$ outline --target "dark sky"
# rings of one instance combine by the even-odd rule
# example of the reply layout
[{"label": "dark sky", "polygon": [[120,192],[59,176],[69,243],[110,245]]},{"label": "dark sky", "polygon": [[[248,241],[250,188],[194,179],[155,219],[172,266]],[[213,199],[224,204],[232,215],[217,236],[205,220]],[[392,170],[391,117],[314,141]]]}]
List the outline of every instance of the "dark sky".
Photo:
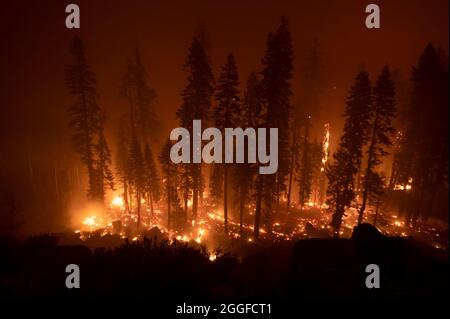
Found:
[{"label": "dark sky", "polygon": [[[167,130],[175,127],[174,112],[180,105],[180,96],[186,79],[182,68],[195,27],[201,20],[206,23],[211,38],[213,70],[216,76],[228,53],[232,50],[236,55],[242,83],[252,69],[259,70],[267,33],[275,29],[282,14],[286,14],[290,22],[296,58],[295,65],[294,92],[297,91],[300,66],[315,36],[319,39],[324,58],[326,81],[323,104],[329,111],[333,137],[340,133],[340,122],[336,117],[343,112],[346,93],[355,74],[363,63],[374,79],[385,62],[400,70],[403,78],[408,81],[411,67],[429,41],[448,49],[448,0],[418,1],[375,1],[381,8],[381,30],[368,30],[364,26],[366,1],[270,1],[266,0],[176,1],[119,1],[115,0],[75,1],[40,0],[36,1],[3,1],[0,10],[0,25],[2,44],[0,60],[1,77],[1,141],[16,152],[30,152],[34,149],[50,152],[63,150],[68,144],[65,110],[70,101],[64,83],[64,68],[72,61],[68,49],[73,36],[78,33],[86,43],[88,61],[98,77],[102,104],[111,115],[110,127],[114,124],[114,114],[122,105],[118,98],[118,86],[127,61],[138,41],[151,82],[158,95],[157,110]],[[81,30],[77,31],[65,29],[65,6],[73,1],[81,8]]]},{"label": "dark sky", "polygon": [[150,79],[150,83],[158,95],[157,111],[164,125],[166,134],[177,125],[174,119],[175,110],[179,107],[186,76],[182,69],[195,26],[203,20],[208,29],[212,44],[211,55],[215,77],[230,50],[235,53],[242,83],[252,69],[259,71],[268,32],[275,30],[283,13],[289,18],[295,52],[294,104],[298,98],[300,68],[315,36],[320,40],[325,69],[325,85],[322,102],[332,129],[332,150],[340,134],[346,93],[362,63],[374,79],[385,63],[389,63],[392,69],[399,69],[402,79],[408,83],[411,68],[428,42],[440,45],[448,52],[448,0],[433,0],[375,1],[381,8],[381,30],[369,30],[365,28],[365,5],[373,1],[316,1],[251,0],[131,1],[105,0],[73,1],[81,7],[81,31],[65,29],[65,8],[69,1],[53,0],[6,0],[0,4],[0,28],[1,32],[0,69],[0,193],[11,192],[18,199],[26,215],[26,226],[35,230],[60,229],[57,224],[66,225],[65,206],[57,206],[67,197],[75,208],[85,197],[85,188],[80,186],[68,193],[58,191],[67,176],[85,176],[84,171],[77,169],[79,160],[70,147],[70,132],[67,127],[66,109],[72,102],[64,82],[65,67],[72,62],[69,47],[74,34],[80,35],[85,42],[88,62],[97,75],[102,104],[108,111],[109,144],[114,148],[115,138],[111,133],[117,125],[119,110],[125,106],[118,98],[118,86],[127,62],[138,42]]}]

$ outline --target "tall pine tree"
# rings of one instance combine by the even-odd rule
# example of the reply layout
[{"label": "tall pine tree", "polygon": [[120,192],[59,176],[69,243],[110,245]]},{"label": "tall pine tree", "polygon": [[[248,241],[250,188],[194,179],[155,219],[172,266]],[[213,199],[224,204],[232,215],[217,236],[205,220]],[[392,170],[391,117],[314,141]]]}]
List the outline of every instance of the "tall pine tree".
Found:
[{"label": "tall pine tree", "polygon": [[[214,81],[208,57],[200,41],[195,37],[189,49],[188,56],[183,68],[188,72],[187,80],[187,84],[182,94],[183,102],[176,114],[181,126],[189,130],[192,136],[193,132],[192,130],[193,120],[202,120],[203,125],[207,123],[211,107],[211,99],[214,88]],[[196,220],[198,212],[199,197],[201,196],[203,187],[202,183],[201,168],[201,164],[189,164],[189,168],[186,168],[192,179],[192,201],[193,219]],[[184,187],[190,187],[190,182]]]},{"label": "tall pine tree", "polygon": [[[220,75],[217,81],[216,94],[217,106],[214,112],[215,123],[216,127],[222,131],[223,135],[226,128],[231,128],[239,126],[239,118],[241,111],[241,106],[239,96],[239,78],[235,59],[233,54],[229,54],[227,58],[226,63],[223,67]],[[229,165],[223,161],[223,199],[224,221],[224,225],[225,233],[228,233],[228,190],[229,186],[228,182],[229,176]]]},{"label": "tall pine tree", "polygon": [[[267,127],[278,128],[278,170],[275,174],[265,176],[259,175],[257,186],[257,199],[255,216],[254,237],[258,239],[259,233],[262,205],[262,201],[264,201],[265,209],[264,214],[267,227],[271,227],[270,218],[274,211],[278,211],[281,194],[285,189],[285,184],[289,169],[289,116],[291,107],[290,98],[292,94],[290,81],[293,73],[293,51],[287,17],[282,16],[279,26],[275,33],[269,33],[267,41],[267,49],[262,62],[263,66],[261,85],[261,96],[263,107],[264,121],[258,126]],[[273,211],[273,203],[275,203],[275,208]]]},{"label": "tall pine tree", "polygon": [[96,88],[97,82],[95,74],[91,70],[85,58],[85,48],[83,43],[80,38],[75,37],[72,43],[71,52],[74,57],[74,63],[67,68],[66,75],[66,83],[69,89],[69,93],[75,97],[75,102],[68,109],[70,120],[69,125],[74,130],[73,143],[74,148],[79,154],[83,163],[87,166],[89,184],[88,195],[91,199],[99,200],[103,200],[103,188],[99,189],[103,185],[98,181],[103,179],[108,173],[103,170],[99,179],[97,163],[97,152],[101,151],[102,158],[101,167],[104,168],[108,161],[109,153],[107,149],[103,133],[103,121],[101,109],[98,102],[99,94]]},{"label": "tall pine tree", "polygon": [[420,57],[417,66],[413,67],[412,77],[413,89],[411,102],[405,116],[407,122],[400,149],[400,162],[398,184],[411,184],[411,189],[404,205],[408,220],[415,221],[420,217],[427,218],[433,210],[433,206],[437,195],[446,193],[448,200],[448,84],[448,70],[446,66],[443,50],[437,50],[430,42]]},{"label": "tall pine tree", "polygon": [[357,174],[360,167],[363,154],[363,148],[367,141],[368,129],[370,125],[371,95],[371,87],[368,73],[362,70],[357,76],[354,84],[351,88],[346,102],[344,131],[341,137],[338,148],[333,157],[334,161],[327,169],[326,174],[329,181],[327,192],[328,196],[327,202],[333,211],[331,226],[333,227],[335,236],[339,235],[341,224],[346,211],[350,206],[355,197],[354,179]]},{"label": "tall pine tree", "polygon": [[369,142],[369,146],[367,152],[367,166],[364,173],[362,184],[362,203],[359,211],[358,224],[362,223],[364,211],[368,200],[374,202],[382,193],[384,186],[384,181],[380,174],[376,169],[382,162],[382,158],[388,154],[387,149],[392,146],[392,137],[395,132],[392,121],[396,114],[395,89],[394,83],[391,78],[389,69],[386,65],[382,71],[373,90],[373,100],[371,106],[371,117]]}]

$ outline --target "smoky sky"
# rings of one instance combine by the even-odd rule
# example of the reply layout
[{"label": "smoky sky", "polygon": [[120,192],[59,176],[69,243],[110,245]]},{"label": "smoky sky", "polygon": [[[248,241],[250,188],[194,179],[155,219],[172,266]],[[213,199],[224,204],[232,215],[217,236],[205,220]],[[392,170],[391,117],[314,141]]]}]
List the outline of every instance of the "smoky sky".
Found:
[{"label": "smoky sky", "polygon": [[[340,134],[342,122],[340,118],[345,106],[345,98],[354,76],[362,66],[370,72],[372,81],[385,63],[398,70],[401,80],[408,83],[411,69],[428,42],[440,45],[448,52],[448,0],[420,1],[375,1],[381,7],[381,30],[369,30],[364,26],[366,1],[270,1],[266,0],[228,1],[117,1],[55,1],[3,1],[0,8],[1,52],[0,60],[1,76],[1,121],[2,161],[13,162],[26,154],[70,154],[70,133],[67,128],[66,108],[72,102],[64,83],[64,70],[71,63],[70,42],[74,35],[79,35],[85,43],[87,59],[99,82],[98,89],[101,95],[100,104],[109,112],[108,127],[111,133],[125,104],[118,99],[118,87],[127,62],[138,44],[149,75],[149,82],[158,95],[156,109],[167,132],[177,125],[174,113],[179,106],[186,75],[182,68],[196,25],[203,21],[210,35],[212,66],[216,77],[229,52],[233,52],[237,60],[241,83],[245,83],[246,78],[251,70],[259,71],[268,33],[276,28],[281,15],[285,14],[289,20],[295,53],[295,72],[293,82],[293,104],[297,102],[300,68],[315,37],[319,40],[324,63],[325,77],[322,105],[327,111],[332,130],[332,142]],[[81,30],[69,30],[65,28],[65,6],[70,3],[79,4],[81,12]]]}]

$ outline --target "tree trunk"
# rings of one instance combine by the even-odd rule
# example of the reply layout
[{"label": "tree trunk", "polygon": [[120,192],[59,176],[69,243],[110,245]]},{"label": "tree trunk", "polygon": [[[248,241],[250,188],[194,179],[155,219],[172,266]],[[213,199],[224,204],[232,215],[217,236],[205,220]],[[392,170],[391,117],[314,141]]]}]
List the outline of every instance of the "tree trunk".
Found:
[{"label": "tree trunk", "polygon": [[228,234],[228,165],[225,164],[224,167],[224,211],[224,229],[226,234]]},{"label": "tree trunk", "polygon": [[171,198],[170,181],[170,171],[167,175],[167,206],[168,204],[167,211],[167,224],[168,230],[170,230],[171,210]]},{"label": "tree trunk", "polygon": [[263,182],[264,175],[259,175],[259,178],[257,192],[257,198],[255,214],[254,229],[254,240],[258,239],[259,235],[260,222],[261,216],[261,208],[262,198],[263,186],[264,180]]},{"label": "tree trunk", "polygon": [[141,206],[141,192],[139,186],[136,191],[137,205],[137,228],[139,232],[141,220],[141,210],[140,212]]},{"label": "tree trunk", "polygon": [[240,221],[240,235],[242,239],[243,231],[243,223],[244,205],[245,203],[244,198],[244,194],[247,193],[243,191],[241,187],[240,202],[240,207],[239,211]]},{"label": "tree trunk", "polygon": [[363,183],[362,204],[359,211],[358,220],[358,226],[362,223],[364,211],[365,211],[367,201],[369,193],[369,185],[370,181],[368,177],[372,170],[372,166],[373,160],[376,144],[376,129],[378,126],[378,120],[379,116],[377,111],[372,129],[371,143],[369,148],[368,157],[368,161]]},{"label": "tree trunk", "polygon": [[195,164],[194,171],[193,191],[193,203],[192,207],[193,213],[193,219],[195,222],[197,218],[198,208],[198,203],[199,189],[200,185],[198,168],[197,165],[199,164]]},{"label": "tree trunk", "polygon": [[280,183],[277,175],[276,180],[276,203],[275,214],[278,215],[279,209],[280,193]]},{"label": "tree trunk", "polygon": [[133,205],[133,191],[131,187],[130,186],[128,194],[129,198],[128,200],[129,204],[129,208],[130,212],[132,211],[134,206]]},{"label": "tree trunk", "polygon": [[153,192],[149,191],[149,200],[150,204],[151,220],[153,222],[149,223],[152,224],[155,219],[153,204],[153,198],[152,193]]},{"label": "tree trunk", "polygon": [[364,211],[365,211],[367,199],[367,191],[364,191],[363,195],[363,199],[362,204],[359,211],[358,220],[358,225],[360,225],[362,223]]},{"label": "tree trunk", "polygon": [[289,213],[291,197],[292,186],[293,178],[294,168],[296,153],[296,148],[297,150],[296,143],[296,138],[294,133],[293,136],[292,148],[290,166],[289,178],[288,189],[287,200],[286,211]]},{"label": "tree trunk", "polygon": [[288,192],[287,197],[286,212],[288,212],[289,213],[291,197],[292,184],[293,178],[293,174],[294,168],[293,170],[294,156],[294,152],[292,152],[291,157],[290,170],[289,175]]},{"label": "tree trunk", "polygon": [[125,209],[126,213],[128,213],[130,212],[130,208],[128,194],[128,184],[124,178],[123,184],[124,190],[124,195],[125,205]]},{"label": "tree trunk", "polygon": [[304,192],[302,189],[300,199],[300,213],[301,215],[303,211],[304,201]]},{"label": "tree trunk", "polygon": [[376,227],[378,216],[379,212],[380,200],[379,197],[377,200],[375,213],[374,222],[374,226]]}]

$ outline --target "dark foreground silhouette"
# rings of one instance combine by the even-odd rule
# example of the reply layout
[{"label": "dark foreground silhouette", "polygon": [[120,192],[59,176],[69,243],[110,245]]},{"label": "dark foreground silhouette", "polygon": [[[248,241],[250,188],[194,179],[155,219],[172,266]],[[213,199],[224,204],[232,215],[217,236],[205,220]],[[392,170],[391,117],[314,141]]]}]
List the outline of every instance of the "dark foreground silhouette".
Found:
[{"label": "dark foreground silhouette", "polygon": [[[20,299],[25,298],[146,298],[155,301],[164,297],[173,300],[195,299],[200,300],[229,300],[324,299],[355,299],[364,300],[448,297],[448,260],[439,257],[433,249],[422,247],[407,239],[385,237],[370,225],[364,224],[355,230],[351,239],[308,239],[295,242],[246,244],[236,245],[236,255],[219,252],[215,261],[210,261],[206,250],[177,242],[170,244],[166,241],[153,238],[137,242],[127,242],[116,248],[97,248],[92,251],[86,245],[58,245],[58,237],[46,236],[31,237],[25,243],[2,239],[0,251],[0,291],[2,298]],[[368,264],[376,264],[380,267],[381,289],[368,289],[365,284],[366,275],[365,269]],[[68,289],[65,285],[66,274],[65,269],[67,264],[77,264],[80,268],[80,289]]]}]

